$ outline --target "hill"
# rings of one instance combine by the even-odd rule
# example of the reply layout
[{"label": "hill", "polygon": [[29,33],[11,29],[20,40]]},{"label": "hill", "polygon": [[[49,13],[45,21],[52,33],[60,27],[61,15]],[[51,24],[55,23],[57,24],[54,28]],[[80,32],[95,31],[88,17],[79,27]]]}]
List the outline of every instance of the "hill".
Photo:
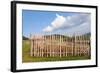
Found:
[{"label": "hill", "polygon": [[23,37],[22,36],[23,40],[28,40],[30,39],[24,36]]}]

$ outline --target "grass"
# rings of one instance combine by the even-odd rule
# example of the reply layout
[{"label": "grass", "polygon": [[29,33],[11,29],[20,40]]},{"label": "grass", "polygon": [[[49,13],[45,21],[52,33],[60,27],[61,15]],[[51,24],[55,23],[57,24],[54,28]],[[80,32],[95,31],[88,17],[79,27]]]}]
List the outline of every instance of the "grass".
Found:
[{"label": "grass", "polygon": [[22,61],[27,63],[28,62],[41,62],[54,61],[61,61],[68,60],[66,61],[75,60],[82,60],[91,59],[87,56],[75,56],[61,57],[62,58],[58,57],[51,57],[47,58],[43,57],[44,58],[38,57],[31,57],[30,54],[30,41],[28,40],[23,40],[23,44],[22,53]]}]

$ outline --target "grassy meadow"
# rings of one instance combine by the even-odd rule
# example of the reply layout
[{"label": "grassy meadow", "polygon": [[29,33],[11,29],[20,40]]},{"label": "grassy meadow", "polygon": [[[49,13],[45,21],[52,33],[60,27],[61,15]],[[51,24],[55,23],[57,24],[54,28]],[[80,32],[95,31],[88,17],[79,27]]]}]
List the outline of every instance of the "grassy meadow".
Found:
[{"label": "grassy meadow", "polygon": [[48,57],[50,58],[42,57],[44,58],[38,57],[31,57],[30,54],[30,41],[28,40],[23,40],[23,44],[22,53],[22,61],[23,63],[34,62],[41,62],[54,61],[61,61],[68,60],[66,61],[73,60],[85,60],[90,58],[86,56],[76,56],[72,57],[74,56],[66,57],[60,57],[62,58],[58,57]]}]

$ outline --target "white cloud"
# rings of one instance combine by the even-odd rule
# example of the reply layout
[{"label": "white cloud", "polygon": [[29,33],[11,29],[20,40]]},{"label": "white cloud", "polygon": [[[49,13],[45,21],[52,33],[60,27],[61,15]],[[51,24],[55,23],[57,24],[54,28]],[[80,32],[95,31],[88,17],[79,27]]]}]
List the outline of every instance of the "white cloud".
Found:
[{"label": "white cloud", "polygon": [[61,16],[57,14],[56,13],[56,18],[52,21],[50,26],[47,26],[47,27],[43,29],[43,31],[48,32],[52,32],[52,31],[62,27],[66,20],[65,17]]},{"label": "white cloud", "polygon": [[53,30],[54,29],[50,26],[48,26],[44,29],[42,30],[45,32],[52,32]]},{"label": "white cloud", "polygon": [[61,28],[64,24],[66,20],[66,18],[57,14],[56,13],[56,18],[54,20],[51,24],[52,28],[57,29],[57,28]]},{"label": "white cloud", "polygon": [[86,22],[78,26],[74,27],[71,28],[66,31],[67,35],[79,35],[84,34],[90,32],[91,28],[90,23],[88,22]]},{"label": "white cloud", "polygon": [[[66,34],[68,32],[73,33],[77,32],[82,33],[86,32],[84,33],[89,32],[90,32],[90,15],[88,14],[79,14],[71,15],[66,17],[56,14],[56,18],[52,21],[50,25],[44,28],[43,31],[48,32],[53,32],[53,31],[66,29]],[[67,30],[67,28],[68,28],[68,29]]]}]

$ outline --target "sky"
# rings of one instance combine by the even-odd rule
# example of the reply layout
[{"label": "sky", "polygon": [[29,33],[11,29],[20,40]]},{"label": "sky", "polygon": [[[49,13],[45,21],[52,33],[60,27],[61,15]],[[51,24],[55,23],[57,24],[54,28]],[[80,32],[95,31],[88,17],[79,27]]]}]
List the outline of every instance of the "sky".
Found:
[{"label": "sky", "polygon": [[27,10],[23,10],[22,13],[22,17],[23,31],[23,35],[27,37],[29,37],[31,33],[32,35],[39,34],[61,34],[72,35],[76,34],[74,35],[81,35],[86,33],[90,33],[91,31],[91,14],[89,13],[84,13],[80,12],[82,13],[72,12],[64,12],[48,11],[43,11]]}]

